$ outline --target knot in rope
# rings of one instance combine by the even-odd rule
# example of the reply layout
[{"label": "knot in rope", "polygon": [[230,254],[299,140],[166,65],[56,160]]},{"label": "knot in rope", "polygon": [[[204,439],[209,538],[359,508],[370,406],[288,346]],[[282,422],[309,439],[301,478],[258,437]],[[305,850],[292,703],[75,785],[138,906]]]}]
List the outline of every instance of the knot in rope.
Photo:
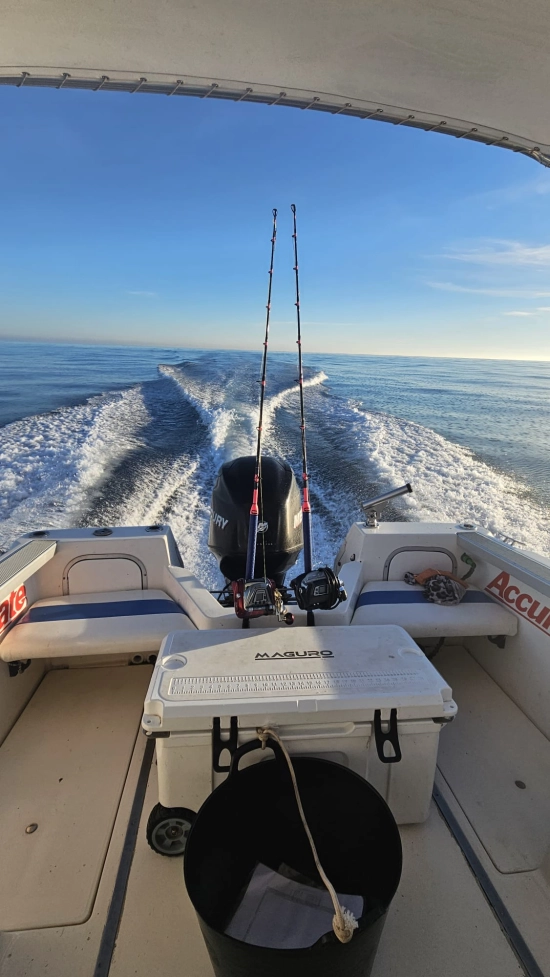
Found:
[{"label": "knot in rope", "polygon": [[260,741],[262,745],[262,750],[265,750],[266,745],[269,738],[272,731],[265,729],[258,729],[257,734]]}]

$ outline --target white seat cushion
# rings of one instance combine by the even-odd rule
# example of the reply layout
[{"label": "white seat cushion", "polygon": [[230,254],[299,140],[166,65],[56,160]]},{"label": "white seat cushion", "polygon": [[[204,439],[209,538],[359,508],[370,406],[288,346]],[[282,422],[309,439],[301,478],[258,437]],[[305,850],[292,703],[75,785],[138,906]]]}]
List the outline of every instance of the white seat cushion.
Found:
[{"label": "white seat cushion", "polygon": [[351,625],[384,624],[394,624],[402,627],[413,637],[423,638],[512,635],[517,633],[517,617],[482,591],[470,587],[459,605],[440,605],[427,601],[423,595],[423,588],[396,581],[368,582],[358,599]]},{"label": "white seat cushion", "polygon": [[181,608],[161,590],[137,590],[110,593],[84,594],[38,600],[5,637],[0,646],[0,658],[7,662],[41,658],[127,653],[132,655],[157,652],[164,637],[171,631],[195,627]]}]

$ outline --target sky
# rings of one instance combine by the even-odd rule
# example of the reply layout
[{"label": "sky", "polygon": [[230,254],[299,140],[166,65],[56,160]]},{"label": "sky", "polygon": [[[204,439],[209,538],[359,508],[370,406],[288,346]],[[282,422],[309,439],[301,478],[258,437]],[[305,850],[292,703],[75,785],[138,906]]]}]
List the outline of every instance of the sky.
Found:
[{"label": "sky", "polygon": [[518,154],[434,133],[298,109],[139,94],[1,88],[2,150],[0,161],[2,232],[0,239],[0,338],[214,348],[260,348],[263,338],[273,206],[279,210],[271,322],[271,349],[295,350],[295,321],[290,203],[297,205],[303,343],[310,351],[542,360],[550,360],[550,171]]}]

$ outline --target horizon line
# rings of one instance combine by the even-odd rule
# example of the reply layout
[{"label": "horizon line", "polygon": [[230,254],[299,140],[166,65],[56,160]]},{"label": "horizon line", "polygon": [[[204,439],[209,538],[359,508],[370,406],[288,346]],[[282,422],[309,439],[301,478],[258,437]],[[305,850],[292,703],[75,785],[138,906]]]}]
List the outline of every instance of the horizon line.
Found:
[{"label": "horizon line", "polygon": [[[254,347],[217,346],[200,346],[180,345],[176,343],[168,343],[161,345],[154,345],[128,341],[102,341],[86,339],[50,339],[33,337],[9,336],[0,336],[0,342],[19,343],[29,343],[69,346],[81,346],[164,350],[171,349],[207,352],[211,351],[230,352],[257,352],[261,355],[261,349]],[[400,353],[336,352],[310,348],[307,352],[317,355],[336,356],[350,356],[380,358],[388,357],[414,359],[455,360],[501,362],[518,362],[545,363],[550,362],[550,356],[542,359],[532,359],[528,357],[465,355],[460,356],[444,354],[438,355],[419,353]],[[270,349],[271,354],[296,352],[291,349]]]}]

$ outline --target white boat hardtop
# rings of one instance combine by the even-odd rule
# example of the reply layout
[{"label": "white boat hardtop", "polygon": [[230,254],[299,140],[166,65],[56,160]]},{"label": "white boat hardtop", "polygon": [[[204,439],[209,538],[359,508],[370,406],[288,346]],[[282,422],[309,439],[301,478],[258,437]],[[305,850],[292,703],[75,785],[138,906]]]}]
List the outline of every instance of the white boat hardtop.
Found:
[{"label": "white boat hardtop", "polygon": [[116,4],[68,3],[63,0],[11,0],[4,5],[0,43],[0,84],[164,94],[178,97],[188,95],[260,102],[345,114],[441,132],[523,152],[548,166],[550,155],[550,124],[546,105],[550,79],[547,44],[550,33],[550,7],[542,0],[530,0],[528,7],[512,0],[480,0],[473,6],[457,0],[443,4],[425,0],[392,0],[391,4],[368,0],[314,0],[308,3],[233,0],[229,3],[218,0],[166,0],[160,7],[151,0],[117,0]]}]

